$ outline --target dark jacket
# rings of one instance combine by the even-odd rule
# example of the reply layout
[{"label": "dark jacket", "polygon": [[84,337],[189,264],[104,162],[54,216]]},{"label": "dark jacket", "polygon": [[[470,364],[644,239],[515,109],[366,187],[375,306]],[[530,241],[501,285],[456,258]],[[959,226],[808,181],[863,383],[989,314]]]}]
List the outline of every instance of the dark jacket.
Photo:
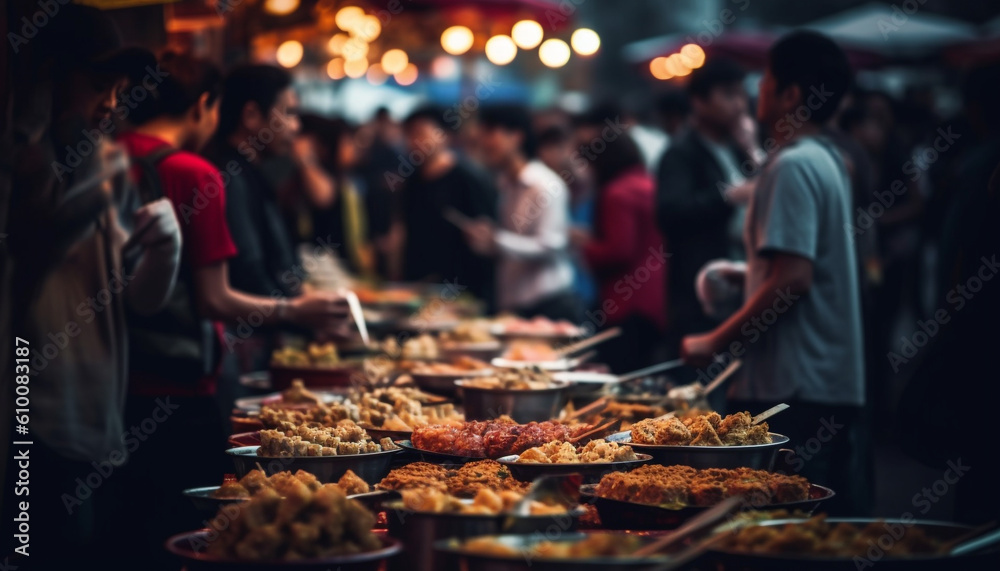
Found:
[{"label": "dark jacket", "polygon": [[[729,257],[729,243],[728,225],[734,209],[725,202],[722,194],[727,182],[721,167],[695,131],[690,131],[673,143],[660,161],[657,179],[656,212],[657,225],[670,246],[670,270],[668,278],[669,321],[672,332],[683,334],[704,331],[713,327],[715,323],[703,313],[695,292],[695,280],[700,269],[711,260]],[[733,147],[736,157],[742,164],[747,158],[745,153]]]}]

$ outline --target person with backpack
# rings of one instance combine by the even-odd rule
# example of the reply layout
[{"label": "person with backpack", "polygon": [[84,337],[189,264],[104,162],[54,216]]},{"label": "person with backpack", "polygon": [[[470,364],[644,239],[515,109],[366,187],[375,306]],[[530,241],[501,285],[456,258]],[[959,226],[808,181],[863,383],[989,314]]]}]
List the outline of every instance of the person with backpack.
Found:
[{"label": "person with backpack", "polygon": [[[119,138],[133,159],[132,177],[144,202],[167,198],[172,203],[181,227],[183,243],[179,281],[165,309],[150,317],[131,315],[130,387],[126,415],[131,424],[139,426],[150,418],[167,426],[153,432],[133,453],[133,473],[143,497],[157,504],[158,519],[136,518],[148,524],[144,539],[149,550],[159,549],[167,534],[181,531],[190,521],[183,512],[189,506],[175,500],[182,489],[214,480],[228,469],[225,457],[217,452],[224,448],[223,426],[214,398],[221,352],[234,343],[223,337],[223,324],[244,321],[255,326],[294,325],[327,334],[346,324],[347,308],[342,298],[328,294],[309,294],[292,299],[245,294],[229,286],[227,261],[237,254],[225,217],[226,181],[234,172],[221,173],[213,164],[196,154],[211,139],[218,122],[222,74],[212,63],[185,54],[167,53],[158,61],[165,79],[151,91],[146,102],[135,107],[130,117],[135,129]],[[177,462],[182,458],[199,458],[197,463]]]}]

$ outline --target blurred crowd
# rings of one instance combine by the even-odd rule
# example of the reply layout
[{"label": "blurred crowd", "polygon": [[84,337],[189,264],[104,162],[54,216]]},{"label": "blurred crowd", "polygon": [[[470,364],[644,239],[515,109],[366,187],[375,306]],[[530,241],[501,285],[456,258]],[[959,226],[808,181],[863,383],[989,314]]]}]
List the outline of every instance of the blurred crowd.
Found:
[{"label": "blurred crowd", "polygon": [[[451,284],[483,300],[489,311],[569,320],[595,331],[618,325],[624,334],[601,348],[601,360],[617,374],[677,356],[694,366],[678,382],[699,380],[699,372],[742,357],[744,372],[716,407],[758,411],[776,402],[793,402],[783,431],[801,443],[815,435],[822,417],[848,426],[821,455],[855,515],[871,504],[871,435],[902,426],[903,444],[927,463],[985,458],[989,397],[996,372],[984,364],[997,339],[995,266],[997,191],[994,171],[1000,160],[1000,67],[972,70],[964,81],[961,114],[942,118],[929,91],[912,90],[902,98],[853,86],[847,60],[834,43],[816,34],[794,33],[775,45],[753,110],[744,71],[733,62],[712,58],[680,88],[633,107],[604,102],[583,113],[486,102],[467,118],[428,104],[398,118],[381,108],[363,125],[301,110],[291,75],[277,67],[246,64],[226,70],[184,53],[151,54],[121,47],[112,26],[95,10],[67,4],[75,17],[55,19],[31,48],[40,65],[19,70],[8,246],[16,277],[11,309],[15,334],[38,341],[31,382],[36,462],[47,467],[52,493],[36,499],[72,516],[55,534],[86,546],[77,518],[119,518],[121,504],[79,498],[77,478],[105,464],[130,468],[114,476],[168,515],[180,500],[172,490],[213,481],[227,471],[217,393],[260,363],[237,362],[235,353],[269,355],[274,330],[306,331],[320,339],[341,337],[348,327],[346,304],[333,292],[305,291],[300,245],[334,254],[351,273],[364,281]],[[988,474],[971,471],[957,508],[967,520],[981,519]],[[158,446],[133,448],[122,435],[154,418]],[[141,528],[171,520],[136,522],[136,545],[163,539]],[[89,490],[95,498],[113,492],[106,486]]]}]

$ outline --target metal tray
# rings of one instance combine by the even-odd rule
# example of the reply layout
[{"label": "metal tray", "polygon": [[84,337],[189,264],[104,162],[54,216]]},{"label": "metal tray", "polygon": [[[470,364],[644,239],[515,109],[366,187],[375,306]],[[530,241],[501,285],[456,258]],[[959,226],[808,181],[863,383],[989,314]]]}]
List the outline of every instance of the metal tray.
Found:
[{"label": "metal tray", "polygon": [[756,445],[736,446],[679,446],[640,444],[631,442],[631,431],[625,431],[608,436],[605,440],[621,443],[628,443],[635,451],[650,454],[653,458],[652,463],[664,465],[686,465],[697,469],[718,468],[737,468],[744,467],[772,471],[778,451],[791,440],[786,436],[770,432],[773,443]]},{"label": "metal tray", "polygon": [[531,481],[543,475],[557,475],[580,474],[584,477],[584,483],[593,483],[599,481],[601,477],[608,473],[629,471],[651,461],[652,457],[647,454],[637,454],[638,459],[630,461],[583,463],[545,463],[517,462],[518,455],[505,456],[497,459],[497,462],[506,466],[514,477],[523,481]]},{"label": "metal tray", "polygon": [[238,479],[260,465],[268,476],[283,471],[295,472],[300,469],[313,474],[322,483],[336,483],[349,469],[370,485],[377,483],[388,474],[393,456],[403,450],[396,449],[364,454],[330,456],[278,457],[265,457],[256,455],[260,446],[246,446],[225,451],[233,459]]}]

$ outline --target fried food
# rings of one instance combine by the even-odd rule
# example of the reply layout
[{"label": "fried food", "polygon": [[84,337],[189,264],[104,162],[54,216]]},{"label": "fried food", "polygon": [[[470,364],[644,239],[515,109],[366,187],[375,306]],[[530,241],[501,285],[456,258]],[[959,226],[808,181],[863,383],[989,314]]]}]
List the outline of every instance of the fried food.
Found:
[{"label": "fried food", "polygon": [[479,360],[466,356],[460,356],[453,359],[449,362],[427,363],[417,363],[412,367],[411,372],[420,375],[460,375],[475,371],[482,371],[490,368],[489,364]]},{"label": "fried food", "polygon": [[687,466],[672,466],[646,465],[626,473],[611,473],[604,476],[595,490],[596,495],[605,498],[677,509],[686,506],[711,506],[730,496],[743,496],[751,505],[758,507],[770,504],[806,500],[809,496],[810,483],[802,476],[791,476],[746,468],[697,470]]},{"label": "fried food", "polygon": [[416,448],[427,451],[452,454],[469,457],[484,457],[495,458],[520,453],[537,446],[553,441],[562,441],[569,440],[592,429],[592,425],[582,424],[570,426],[551,421],[539,423],[518,424],[505,415],[496,420],[466,422],[459,426],[448,426],[436,425],[414,429],[411,441]]},{"label": "fried food", "polygon": [[374,453],[397,448],[390,438],[384,438],[375,443],[364,429],[350,420],[344,420],[332,427],[324,426],[296,425],[289,423],[282,423],[278,429],[266,429],[260,431],[261,445],[258,451],[258,456],[273,457],[306,456],[330,456]]},{"label": "fried food", "polygon": [[734,446],[764,444],[772,442],[767,422],[752,426],[752,416],[747,412],[734,413],[723,418],[717,413],[712,412],[707,414],[693,415],[682,418],[648,419],[637,422],[631,427],[632,441],[641,444],[687,446]]},{"label": "fried food", "polygon": [[[741,528],[735,533],[727,535],[720,545],[721,549],[763,554],[791,554],[834,557],[868,557],[871,546],[890,533],[890,526],[883,521],[872,522],[862,527],[843,522],[833,523],[827,521],[824,513],[802,522],[773,526],[750,526]],[[929,536],[920,526],[910,526],[884,555],[892,558],[943,553],[946,541]]]},{"label": "fried food", "polygon": [[[523,494],[511,490],[495,491],[489,488],[479,488],[471,502],[466,501],[435,488],[421,488],[402,491],[403,504],[406,509],[419,512],[463,514],[468,515],[497,515],[510,511],[523,498]],[[566,506],[535,501],[530,503],[529,508],[531,515],[547,515],[567,512]]]},{"label": "fried food", "polygon": [[216,556],[258,561],[265,560],[296,560],[354,554],[376,550],[381,547],[381,541],[370,531],[376,520],[375,516],[356,501],[347,498],[343,490],[336,484],[323,485],[313,489],[293,477],[287,484],[284,495],[271,488],[261,489],[249,500],[239,505],[235,518],[231,512],[220,512],[216,519],[229,522],[225,528],[218,530],[218,538],[208,543],[208,553]]},{"label": "fried food", "polygon": [[577,326],[570,322],[565,320],[554,321],[542,316],[537,316],[531,319],[525,319],[513,317],[504,319],[501,321],[504,332],[508,334],[543,335],[576,336],[582,333],[581,329]]},{"label": "fried food", "polygon": [[271,366],[290,367],[330,367],[340,364],[340,359],[336,347],[333,343],[322,344],[310,343],[305,351],[288,346],[274,350],[271,360]]},{"label": "fried food", "polygon": [[630,446],[599,439],[591,441],[579,448],[568,442],[550,442],[521,453],[516,461],[520,463],[602,463],[638,460],[633,450]]},{"label": "fried food", "polygon": [[536,390],[547,389],[559,386],[554,380],[551,375],[541,370],[529,368],[522,368],[518,369],[502,369],[494,375],[487,377],[468,379],[464,380],[464,386],[485,389],[522,390]]},{"label": "fried food", "polygon": [[482,319],[461,321],[455,328],[450,331],[442,332],[439,336],[441,343],[445,345],[464,344],[478,344],[495,342],[496,338],[490,333],[490,321]]},{"label": "fried food", "polygon": [[[287,492],[292,492],[301,484],[314,491],[323,486],[313,474],[300,470],[293,474],[288,471],[278,472],[269,477],[262,470],[256,469],[250,471],[239,481],[226,482],[213,493],[212,497],[220,499],[233,499],[248,498],[263,489],[273,489],[283,496]],[[336,484],[348,495],[369,492],[369,486],[352,471],[348,470]]]},{"label": "fried food", "polygon": [[642,539],[636,536],[610,533],[594,533],[579,541],[543,541],[536,543],[527,551],[505,545],[487,537],[469,539],[464,544],[464,551],[491,556],[524,558],[555,559],[582,559],[604,557],[628,557],[641,546]]},{"label": "fried food", "polygon": [[441,466],[422,462],[417,462],[392,470],[375,488],[386,490],[432,489],[439,492],[461,497],[473,497],[482,489],[487,488],[494,491],[506,491],[525,492],[529,485],[515,479],[506,467],[492,460],[485,460],[466,464],[458,468],[445,468]]},{"label": "fried food", "polygon": [[559,360],[560,356],[556,350],[548,343],[537,341],[529,341],[520,340],[511,342],[507,349],[503,355],[504,358],[516,361],[541,362]]},{"label": "fried food", "polygon": [[446,479],[449,471],[442,466],[423,462],[415,462],[393,470],[380,482],[376,486],[376,488],[386,490],[401,490],[417,488],[431,488],[443,492],[448,490]]},{"label": "fried food", "polygon": [[394,359],[417,360],[435,360],[440,357],[440,353],[438,344],[434,337],[426,333],[418,336],[409,338],[403,341],[402,346],[395,337],[389,337],[382,344],[382,351]]}]

